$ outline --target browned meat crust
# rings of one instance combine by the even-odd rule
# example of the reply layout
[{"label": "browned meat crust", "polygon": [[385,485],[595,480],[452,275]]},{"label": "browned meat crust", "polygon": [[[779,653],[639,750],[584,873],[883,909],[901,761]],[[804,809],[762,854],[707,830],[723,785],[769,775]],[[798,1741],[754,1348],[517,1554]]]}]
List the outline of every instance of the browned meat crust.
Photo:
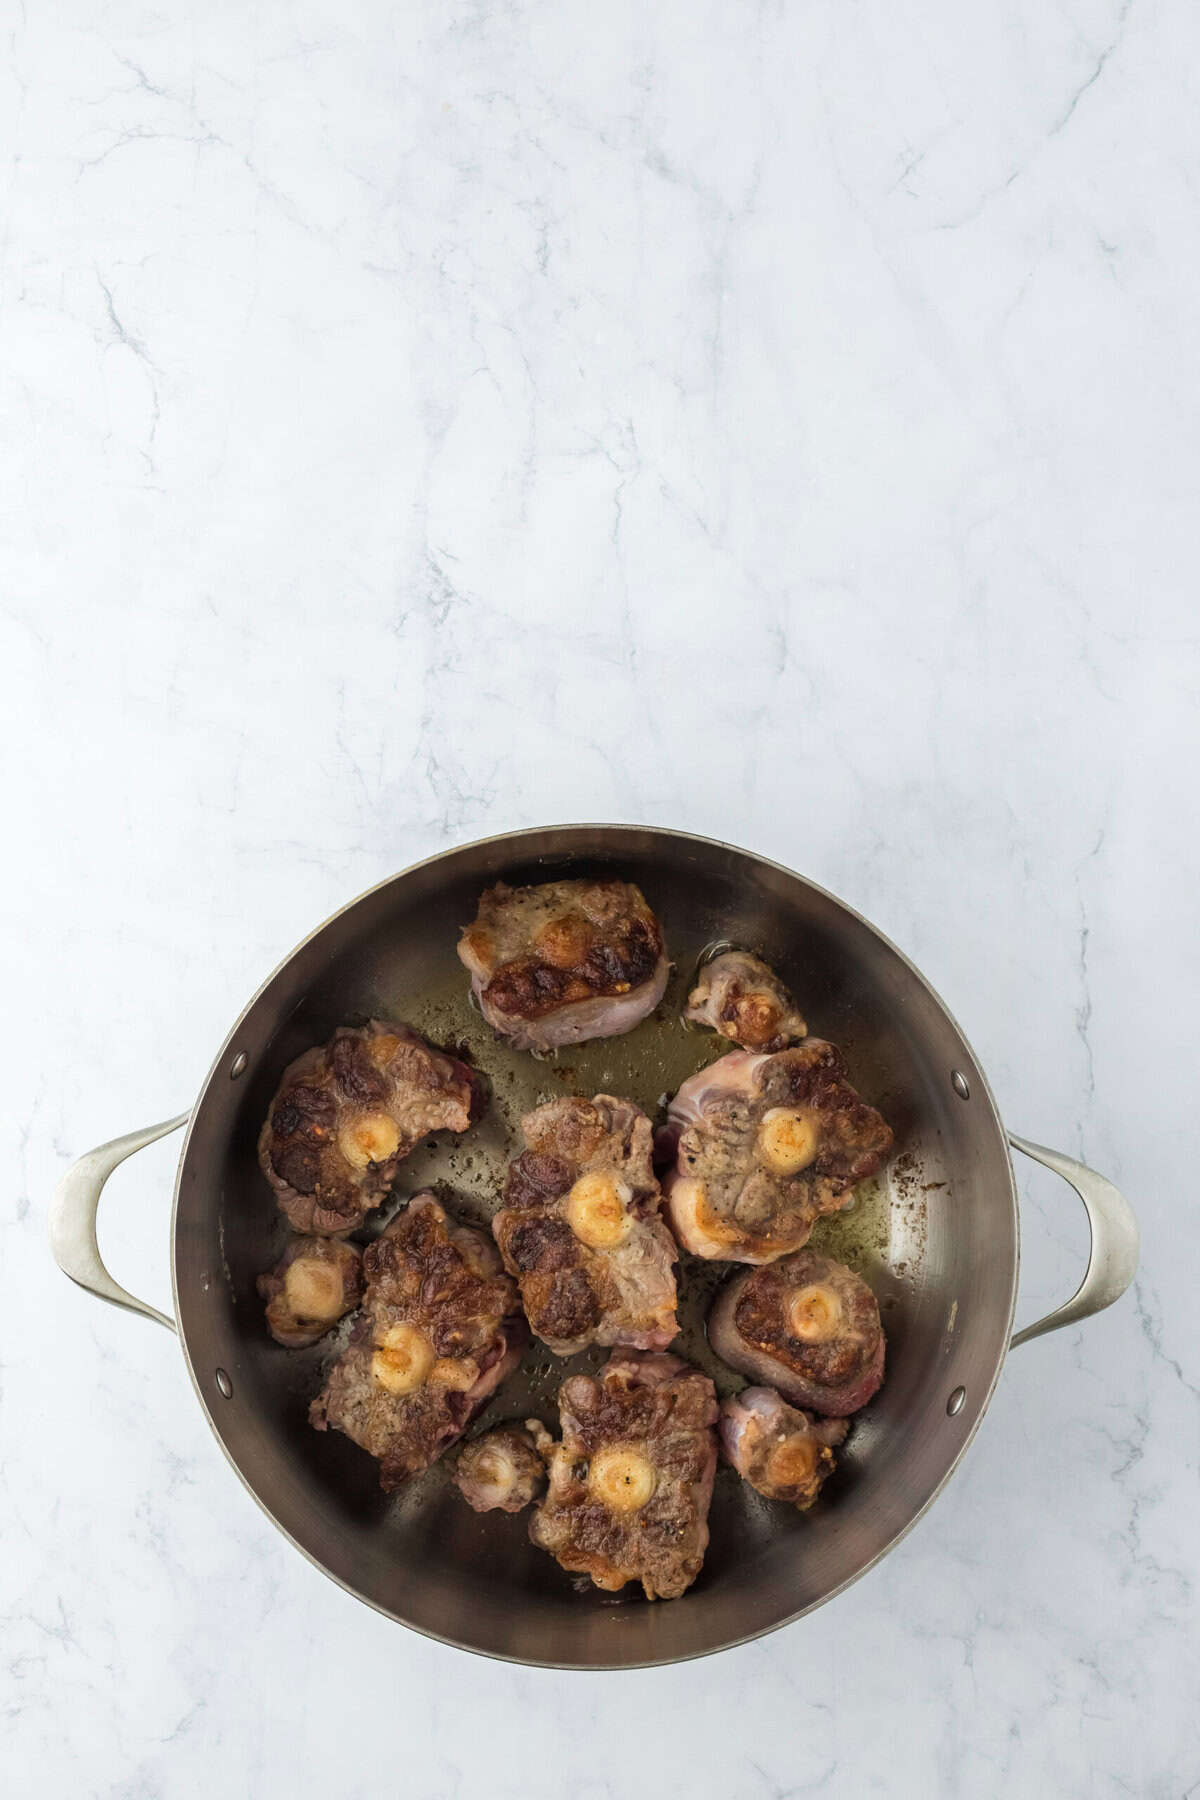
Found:
[{"label": "browned meat crust", "polygon": [[311,1048],[287,1068],[259,1138],[259,1161],[282,1210],[296,1231],[329,1235],[353,1229],[386,1196],[399,1164],[427,1134],[439,1130],[464,1131],[483,1108],[483,1091],[479,1079],[467,1065],[437,1050],[405,1025],[374,1019],[364,1028],[340,1028],[326,1045]]},{"label": "browned meat crust", "polygon": [[463,1446],[457,1456],[454,1479],[464,1499],[477,1512],[498,1510],[514,1514],[528,1505],[546,1484],[546,1472],[544,1462],[528,1429],[519,1423],[495,1427]]},{"label": "browned meat crust", "polygon": [[470,1421],[518,1361],[527,1336],[513,1281],[502,1272],[496,1250],[484,1233],[455,1224],[431,1194],[419,1194],[364,1253],[363,1270],[367,1284],[364,1308],[347,1350],[331,1369],[324,1388],[310,1408],[310,1422],[318,1429],[336,1427],[380,1461],[380,1484],[388,1491],[428,1466],[462,1435]]},{"label": "browned meat crust", "polygon": [[667,966],[661,929],[639,888],[626,882],[577,880],[514,889],[500,882],[482,894],[476,919],[462,934],[458,954],[471,973],[484,1016],[500,1031],[529,1049],[626,1032],[657,1005],[665,985]]},{"label": "browned meat crust", "polygon": [[[766,1266],[735,1276],[719,1296],[710,1314],[709,1337],[715,1352],[735,1368],[778,1389],[791,1402],[829,1416],[846,1416],[864,1406],[882,1384],[885,1343],[877,1302],[869,1286],[849,1268],[808,1248]],[[793,1308],[800,1306],[799,1332]]]},{"label": "browned meat crust", "polygon": [[652,1169],[652,1134],[649,1120],[633,1103],[599,1094],[591,1100],[564,1097],[545,1104],[521,1120],[527,1150],[510,1164],[504,1207],[493,1220],[493,1231],[507,1270],[517,1278],[531,1327],[557,1354],[568,1355],[590,1343],[664,1349],[677,1333],[674,1241],[659,1215],[660,1191]]},{"label": "browned meat crust", "polygon": [[689,996],[685,1016],[690,1022],[707,1026],[745,1049],[766,1052],[779,1051],[807,1036],[807,1025],[787,987],[763,960],[745,951],[731,950],[713,958],[702,969]]},{"label": "browned meat crust", "polygon": [[258,1293],[266,1302],[266,1324],[275,1341],[288,1348],[305,1347],[315,1342],[358,1305],[362,1294],[361,1254],[356,1245],[328,1237],[294,1236],[275,1268],[257,1278]]},{"label": "browned meat crust", "polygon": [[587,1574],[596,1586],[612,1591],[639,1580],[647,1597],[675,1598],[686,1591],[700,1571],[708,1541],[707,1520],[716,1462],[716,1395],[710,1379],[677,1358],[661,1354],[617,1352],[597,1378],[577,1374],[563,1383],[559,1398],[563,1440],[550,1453],[550,1486],[529,1527],[532,1541],[552,1554],[565,1570]]},{"label": "browned meat crust", "polygon": [[[839,1209],[856,1184],[879,1170],[893,1147],[893,1135],[884,1118],[851,1087],[840,1050],[823,1040],[810,1039],[802,1045],[768,1056],[735,1051],[686,1081],[671,1105],[667,1140],[678,1131],[675,1167],[665,1182],[671,1225],[685,1247],[702,1256],[763,1263],[802,1246],[819,1216]],[[797,1115],[814,1134],[811,1160],[793,1172],[778,1172],[763,1153],[763,1123],[781,1115]]]}]

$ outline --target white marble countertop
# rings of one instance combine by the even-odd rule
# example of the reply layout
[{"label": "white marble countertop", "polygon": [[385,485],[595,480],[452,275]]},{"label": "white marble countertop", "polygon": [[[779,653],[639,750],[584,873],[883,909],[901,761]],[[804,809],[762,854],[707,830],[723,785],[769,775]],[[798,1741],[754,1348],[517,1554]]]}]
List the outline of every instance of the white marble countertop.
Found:
[{"label": "white marble countertop", "polygon": [[[479,3],[72,4],[10,17],[4,53],[0,631],[9,859],[3,890],[6,1306],[0,1323],[5,1791],[50,1796],[629,1796],[1180,1796],[1197,1790],[1196,1223],[1184,1147],[1195,1071],[1198,391],[1197,14],[1180,0],[778,5]],[[212,1441],[168,1336],[67,1286],[45,1249],[47,1197],[74,1154],[190,1103],[217,1044],[260,977],[328,910],[439,846],[525,823],[592,817],[666,823],[741,842],[800,869],[865,911],[918,961],[966,1027],[1013,1128],[1087,1158],[1126,1187],[1145,1232],[1137,1289],[1110,1313],[1014,1355],[974,1449],[929,1518],[870,1576],[821,1613],[750,1648],[682,1668],[618,1677],[547,1674],[478,1661],[416,1638],[352,1601],[291,1550],[245,1496]],[[129,1164],[107,1197],[101,1237],[117,1275],[163,1303],[172,1141]],[[1071,1291],[1086,1244],[1069,1192],[1042,1174],[1025,1183],[1024,1319]]]}]

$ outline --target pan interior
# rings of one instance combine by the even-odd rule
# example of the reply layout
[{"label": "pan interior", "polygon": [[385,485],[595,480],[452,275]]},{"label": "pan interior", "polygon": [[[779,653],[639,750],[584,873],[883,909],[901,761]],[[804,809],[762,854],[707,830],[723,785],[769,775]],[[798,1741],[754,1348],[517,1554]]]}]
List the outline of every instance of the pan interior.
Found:
[{"label": "pan interior", "polygon": [[[196,1110],[181,1164],[174,1231],[177,1310],[193,1375],[219,1438],[256,1497],[303,1550],[364,1599],[412,1625],[473,1649],[545,1664],[624,1666],[699,1654],[765,1630],[827,1598],[882,1553],[937,1491],[985,1406],[1007,1340],[1016,1270],[1015,1212],[1007,1156],[983,1078],[955,1027],[918,975],[871,928],[818,889],[743,852],[674,834],[610,828],[573,828],[471,845],[373,890],[310,938],[260,992],[230,1037]],[[522,1113],[556,1094],[610,1092],[632,1098],[653,1117],[685,1076],[725,1051],[725,1041],[682,1025],[679,1009],[700,956],[721,939],[757,949],[793,987],[812,1031],[841,1045],[855,1085],[894,1125],[898,1150],[886,1173],[861,1187],[846,1212],[818,1224],[812,1243],[854,1266],[877,1292],[888,1339],[888,1381],[855,1426],[819,1506],[807,1515],[760,1499],[728,1468],[717,1475],[705,1572],[685,1600],[654,1605],[577,1584],[527,1541],[527,1515],[476,1515],[460,1501],[443,1463],[390,1499],[378,1490],[375,1463],[340,1434],[313,1432],[306,1409],[350,1324],[308,1351],[283,1351],[266,1335],[254,1278],[278,1258],[288,1234],[255,1158],[258,1130],[285,1065],[336,1027],[378,1015],[408,1021],[439,1044],[464,1046],[492,1085],[489,1113],[464,1139],[433,1138],[403,1165],[391,1200],[358,1236],[369,1239],[416,1188],[430,1184],[462,1219],[485,1225],[497,1206]],[[538,1060],[499,1041],[473,1007],[454,945],[483,885],[500,876],[514,882],[606,873],[637,880],[661,919],[675,968],[662,1006],[634,1032]],[[565,1372],[599,1366],[605,1351],[559,1360],[537,1343],[473,1429],[534,1413],[555,1424],[554,1396]],[[682,1258],[680,1336],[675,1348],[712,1374],[721,1393],[743,1384],[709,1352],[702,1325],[710,1298],[729,1268]],[[953,1068],[965,1074],[972,1098],[964,1103],[950,1085]],[[960,1384],[968,1390],[960,1412],[947,1415],[947,1397]],[[228,1068],[244,1050],[247,1073],[231,1082]],[[231,1399],[216,1388],[216,1368],[231,1375]]]}]

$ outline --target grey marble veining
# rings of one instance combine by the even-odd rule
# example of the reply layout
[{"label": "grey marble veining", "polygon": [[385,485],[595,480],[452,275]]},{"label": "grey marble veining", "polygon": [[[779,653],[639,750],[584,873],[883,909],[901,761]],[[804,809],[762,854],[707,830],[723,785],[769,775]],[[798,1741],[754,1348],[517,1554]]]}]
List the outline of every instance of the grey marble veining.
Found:
[{"label": "grey marble veining", "polygon": [[[0,1327],[2,1773],[12,1794],[533,1796],[595,1800],[666,1788],[707,1796],[1181,1796],[1197,1790],[1197,1236],[1187,1144],[1195,1063],[1199,391],[1196,15],[1182,0],[815,5],[567,4],[81,6],[11,11],[1,67],[0,656],[9,874],[3,885],[6,1302]],[[447,843],[528,822],[599,817],[663,822],[747,843],[839,891],[913,955],[965,1025],[1014,1130],[1085,1156],[1127,1188],[1144,1228],[1137,1289],[1114,1312],[1014,1354],[977,1442],[931,1516],[863,1583],[802,1624],[714,1661],[629,1677],[570,1677],[485,1664],[412,1637],[351,1601],[301,1560],[255,1511],[212,1444],[167,1334],[93,1304],[55,1275],[44,1244],[47,1196],[75,1153],[187,1104],[244,998],[298,937],[357,890]],[[101,1223],[114,1273],[163,1305],[172,1141],[117,1176]],[[1023,1320],[1069,1293],[1086,1251],[1084,1220],[1052,1176],[1024,1170]]]}]

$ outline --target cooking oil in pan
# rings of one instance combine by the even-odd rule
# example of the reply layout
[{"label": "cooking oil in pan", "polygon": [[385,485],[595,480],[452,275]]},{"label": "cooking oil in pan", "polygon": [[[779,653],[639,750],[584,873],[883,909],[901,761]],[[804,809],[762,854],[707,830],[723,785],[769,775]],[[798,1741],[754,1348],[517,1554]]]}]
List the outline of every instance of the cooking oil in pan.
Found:
[{"label": "cooking oil in pan", "polygon": [[617,1038],[597,1040],[536,1058],[498,1038],[467,998],[469,991],[460,971],[440,988],[432,988],[415,1005],[400,1000],[395,1010],[436,1043],[462,1054],[489,1080],[492,1098],[487,1114],[466,1139],[451,1145],[435,1141],[404,1164],[405,1184],[442,1181],[464,1186],[489,1217],[500,1201],[508,1159],[519,1145],[520,1116],[561,1095],[588,1096],[602,1091],[635,1101],[653,1119],[684,1079],[725,1052],[730,1046],[718,1036],[686,1030],[679,1016],[679,998],[683,985],[676,971],[658,1010],[633,1031]]},{"label": "cooking oil in pan", "polygon": [[851,1267],[869,1279],[871,1271],[887,1263],[891,1241],[891,1201],[885,1177],[870,1177],[857,1187],[848,1206],[838,1213],[824,1217],[817,1222],[810,1241],[815,1249]]},{"label": "cooking oil in pan", "polygon": [[[634,1100],[653,1119],[662,1116],[667,1099],[691,1075],[728,1052],[730,1044],[718,1034],[687,1026],[680,1015],[687,993],[704,961],[732,946],[722,941],[711,946],[682,973],[676,968],[659,1009],[631,1033],[571,1047],[540,1059],[516,1050],[495,1035],[472,1002],[460,970],[413,1004],[400,997],[393,1009],[431,1039],[469,1060],[490,1082],[491,1101],[486,1114],[465,1139],[431,1141],[416,1152],[403,1166],[406,1191],[428,1184],[445,1189],[455,1209],[466,1221],[486,1226],[501,1202],[508,1161],[519,1146],[520,1116],[554,1097],[605,1092]],[[872,1283],[889,1264],[892,1212],[887,1178],[875,1178],[860,1184],[846,1210],[817,1222],[812,1246],[848,1264]],[[567,1360],[556,1356],[534,1340],[521,1367],[479,1419],[476,1431],[500,1421],[535,1414],[554,1424],[558,1388],[568,1374],[596,1372],[610,1352],[595,1347]],[[711,1353],[704,1324],[715,1292],[730,1273],[730,1265],[681,1254],[678,1273],[680,1334],[672,1348],[711,1376],[721,1396],[739,1390],[745,1382]]]}]

